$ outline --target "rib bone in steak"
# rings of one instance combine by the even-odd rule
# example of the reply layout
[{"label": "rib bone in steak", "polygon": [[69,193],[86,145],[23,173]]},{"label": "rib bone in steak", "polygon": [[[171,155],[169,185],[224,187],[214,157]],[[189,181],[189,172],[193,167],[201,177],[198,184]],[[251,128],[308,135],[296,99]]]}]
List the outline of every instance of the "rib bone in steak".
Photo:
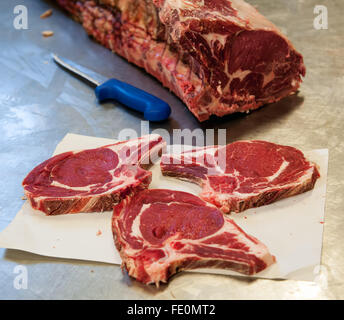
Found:
[{"label": "rib bone in steak", "polygon": [[24,180],[23,185],[25,193],[33,208],[40,210],[49,215],[54,215],[68,213],[106,211],[112,210],[114,204],[118,203],[123,198],[148,187],[151,181],[151,172],[147,171],[142,167],[148,167],[156,158],[161,151],[165,143],[160,135],[148,135],[140,138],[117,143],[93,149],[66,152],[55,156],[45,161],[32,170]]},{"label": "rib bone in steak", "polygon": [[163,175],[175,177],[194,182],[202,186],[201,198],[219,207],[223,212],[227,213],[232,211],[239,212],[249,208],[269,204],[280,199],[292,196],[312,189],[316,181],[320,176],[316,165],[305,158],[302,152],[292,147],[279,145],[263,141],[238,141],[225,146],[214,146],[197,148],[177,154],[165,154],[161,159],[161,168]]},{"label": "rib bone in steak", "polygon": [[288,39],[269,21],[250,5],[240,0],[92,0],[56,0],[60,5],[71,13],[74,18],[82,23],[87,32],[103,45],[144,69],[159,80],[179,97],[200,121],[206,120],[213,114],[218,116],[255,109],[265,104],[277,101],[297,91],[305,73],[305,68],[301,54],[297,52]]},{"label": "rib bone in steak", "polygon": [[191,194],[178,191],[159,189],[147,189],[131,197],[128,197],[114,208],[112,226],[116,246],[120,253],[122,260],[122,266],[128,271],[129,275],[146,284],[164,282],[171,276],[177,272],[186,269],[205,268],[227,268],[244,274],[251,275],[259,272],[271,265],[275,260],[265,245],[255,238],[247,234],[232,220],[224,215],[214,206]]}]

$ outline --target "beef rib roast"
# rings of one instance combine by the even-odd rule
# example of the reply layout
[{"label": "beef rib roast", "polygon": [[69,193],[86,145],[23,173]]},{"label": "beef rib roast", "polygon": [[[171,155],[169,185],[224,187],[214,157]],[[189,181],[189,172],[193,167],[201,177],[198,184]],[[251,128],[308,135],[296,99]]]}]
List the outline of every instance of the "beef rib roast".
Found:
[{"label": "beef rib roast", "polygon": [[275,102],[297,91],[305,73],[305,68],[302,55],[297,52],[289,40],[268,20],[249,4],[241,0],[67,0],[56,0],[60,5],[72,14],[75,20],[81,22],[85,30],[100,43],[135,64],[143,68],[160,81],[183,101],[199,121],[207,120],[211,115],[222,116],[236,112],[247,112],[268,103]]},{"label": "beef rib roast", "polygon": [[145,170],[152,162],[156,161],[166,143],[160,135],[148,135],[140,138],[117,143],[93,149],[66,152],[55,156],[45,161],[33,169],[23,181],[24,191],[33,208],[43,211],[46,215],[55,215],[68,213],[112,211],[114,205],[121,201],[125,197],[148,187],[151,181],[151,172]]},{"label": "beef rib roast", "polygon": [[166,154],[162,156],[160,165],[163,175],[170,176],[197,183],[203,188],[200,195],[202,199],[215,205],[225,213],[233,211],[240,212],[249,208],[265,205],[287,197],[293,196],[312,189],[320,175],[316,165],[306,159],[301,151],[289,146],[284,146],[264,141],[239,141],[223,146],[200,147],[176,154]]},{"label": "beef rib roast", "polygon": [[167,282],[168,278],[179,271],[187,269],[204,268],[227,268],[246,275],[252,275],[263,270],[275,262],[275,258],[269,252],[266,246],[254,237],[247,234],[231,219],[224,216],[219,209],[195,196],[185,192],[162,189],[147,189],[128,197],[114,207],[112,226],[116,246],[122,259],[122,268],[125,268],[130,276],[145,284]]}]

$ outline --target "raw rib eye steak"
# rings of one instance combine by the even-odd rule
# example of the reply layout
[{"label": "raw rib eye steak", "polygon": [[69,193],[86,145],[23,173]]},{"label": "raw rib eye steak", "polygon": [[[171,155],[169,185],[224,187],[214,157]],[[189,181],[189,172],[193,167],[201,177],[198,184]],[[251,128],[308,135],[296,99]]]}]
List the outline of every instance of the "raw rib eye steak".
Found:
[{"label": "raw rib eye steak", "polygon": [[151,172],[147,171],[141,167],[148,167],[150,163],[155,161],[165,144],[162,138],[158,135],[148,135],[140,138],[117,143],[94,149],[62,153],[47,160],[33,169],[23,181],[24,191],[33,208],[40,210],[49,215],[84,212],[99,212],[112,210],[114,205],[125,197],[148,187],[151,181]]},{"label": "raw rib eye steak", "polygon": [[220,210],[191,194],[178,191],[159,189],[147,189],[131,197],[128,197],[114,208],[112,226],[116,246],[122,259],[122,266],[127,270],[129,275],[146,284],[166,282],[170,276],[182,270],[200,268],[225,268],[249,275],[256,274],[274,263],[275,259],[269,252],[266,246],[255,238],[247,234],[232,220],[224,216]]},{"label": "raw rib eye steak", "polygon": [[288,39],[269,21],[254,8],[242,0],[101,0],[56,0],[60,5],[71,13],[74,18],[81,23],[88,33],[103,45],[144,69],[160,81],[183,101],[199,121],[207,120],[211,115],[222,116],[236,112],[246,112],[268,103],[277,101],[297,91],[305,73],[302,55],[296,51]]},{"label": "raw rib eye steak", "polygon": [[196,148],[179,154],[166,154],[162,156],[160,165],[163,175],[175,177],[194,182],[202,186],[201,198],[217,206],[226,214],[232,211],[240,212],[249,208],[265,205],[312,189],[316,181],[320,176],[316,165],[305,158],[302,152],[292,147],[279,145],[263,141],[238,141],[225,146],[216,146]]}]

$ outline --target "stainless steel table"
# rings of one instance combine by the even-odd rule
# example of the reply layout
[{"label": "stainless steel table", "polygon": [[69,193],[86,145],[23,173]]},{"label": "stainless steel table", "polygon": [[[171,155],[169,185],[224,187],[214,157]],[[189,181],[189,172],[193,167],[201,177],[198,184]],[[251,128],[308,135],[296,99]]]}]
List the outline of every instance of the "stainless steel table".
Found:
[{"label": "stainless steel table", "polygon": [[[344,38],[343,1],[335,0],[324,2],[328,10],[328,30],[317,30],[313,27],[314,7],[319,4],[319,0],[263,0],[249,1],[285,32],[304,56],[307,69],[307,75],[298,95],[290,97],[247,115],[233,115],[200,124],[177,98],[146,73],[107,50],[88,38],[80,25],[69,18],[51,2],[34,0],[22,1],[28,10],[28,29],[18,30],[13,27],[15,0],[1,0],[0,5],[0,177],[1,184],[0,203],[0,232],[8,225],[23,203],[21,181],[32,167],[50,156],[58,143],[68,132],[116,139],[123,128],[130,128],[140,132],[141,120],[140,115],[113,104],[96,104],[93,89],[56,66],[50,59],[50,52],[55,52],[92,68],[108,76],[113,76],[131,83],[164,99],[173,107],[172,117],[167,122],[150,125],[150,130],[164,128],[171,133],[175,129],[227,129],[228,142],[240,139],[262,139],[295,146],[304,150],[328,148],[330,156],[323,245],[322,266],[316,282],[256,280],[216,275],[194,274],[179,274],[168,284],[158,289],[141,285],[121,273],[120,267],[105,264],[45,257],[15,250],[0,249],[0,299],[233,299],[344,299],[344,243],[343,239],[344,221],[344,193],[343,138]],[[28,281],[27,289],[16,289],[14,283],[18,264],[27,267]],[[48,8],[54,8],[53,16],[43,20],[38,17]],[[54,36],[45,39],[40,33],[44,30],[54,30]]]}]

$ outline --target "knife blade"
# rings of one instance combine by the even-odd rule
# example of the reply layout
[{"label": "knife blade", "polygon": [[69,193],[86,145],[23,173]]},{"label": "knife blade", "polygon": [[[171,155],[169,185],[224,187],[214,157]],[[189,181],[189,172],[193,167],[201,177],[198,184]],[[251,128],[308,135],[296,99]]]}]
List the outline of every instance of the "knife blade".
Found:
[{"label": "knife blade", "polygon": [[56,55],[57,54],[52,54],[54,61],[59,65],[86,80],[93,85],[96,86],[95,90],[95,94],[99,102],[111,99],[115,100],[130,108],[143,113],[145,119],[149,121],[161,121],[165,120],[170,116],[171,110],[170,106],[166,102],[151,94],[129,84],[113,78],[110,79],[70,60]]}]

